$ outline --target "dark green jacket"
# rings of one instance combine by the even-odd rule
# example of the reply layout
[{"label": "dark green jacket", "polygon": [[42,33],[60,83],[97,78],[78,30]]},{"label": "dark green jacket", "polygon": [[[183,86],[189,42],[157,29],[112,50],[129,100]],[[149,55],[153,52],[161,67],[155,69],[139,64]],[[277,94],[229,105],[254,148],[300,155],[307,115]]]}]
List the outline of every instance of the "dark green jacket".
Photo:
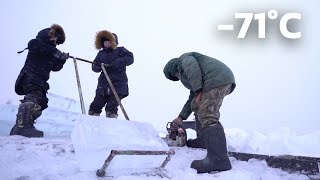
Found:
[{"label": "dark green jacket", "polygon": [[188,100],[181,111],[180,115],[183,119],[187,119],[191,113],[191,102],[197,93],[201,91],[205,93],[215,88],[223,86],[228,84],[232,84],[233,88],[231,92],[235,89],[235,80],[232,72],[225,64],[218,60],[202,54],[195,52],[190,53],[186,53],[178,58],[174,58],[167,63],[164,69],[164,73],[167,78],[174,81],[179,80],[175,78],[176,73],[180,73],[180,80],[184,86],[190,90],[190,94]]}]

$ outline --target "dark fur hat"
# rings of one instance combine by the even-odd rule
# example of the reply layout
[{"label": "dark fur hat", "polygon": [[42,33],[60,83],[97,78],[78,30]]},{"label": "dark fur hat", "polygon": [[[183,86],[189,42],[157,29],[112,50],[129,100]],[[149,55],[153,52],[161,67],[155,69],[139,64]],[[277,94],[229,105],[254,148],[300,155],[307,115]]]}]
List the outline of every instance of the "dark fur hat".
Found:
[{"label": "dark fur hat", "polygon": [[55,37],[59,38],[57,40],[57,44],[63,44],[65,41],[65,37],[66,39],[65,34],[63,29],[60,25],[56,24],[54,24],[50,27],[49,36],[50,37]]},{"label": "dark fur hat", "polygon": [[114,34],[106,30],[101,30],[103,31],[99,31],[96,35],[95,42],[95,46],[97,50],[99,50],[103,47],[102,46],[101,40],[104,39],[110,40],[111,44],[111,48],[114,49],[118,48],[117,47],[117,42],[116,37],[113,35]]}]

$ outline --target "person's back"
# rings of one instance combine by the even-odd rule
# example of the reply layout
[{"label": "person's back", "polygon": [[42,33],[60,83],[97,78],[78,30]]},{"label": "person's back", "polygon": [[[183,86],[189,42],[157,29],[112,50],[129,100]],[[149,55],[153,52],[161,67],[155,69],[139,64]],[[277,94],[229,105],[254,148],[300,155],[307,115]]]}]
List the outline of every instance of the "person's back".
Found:
[{"label": "person's back", "polygon": [[[199,65],[202,72],[202,77],[204,82],[204,86],[208,86],[209,87],[204,87],[204,89],[210,89],[236,82],[233,74],[230,68],[222,62],[214,58],[195,52],[192,53],[189,55],[193,55],[198,62]],[[186,56],[187,54],[183,55]]]},{"label": "person's back", "polygon": [[[197,148],[207,148],[207,156],[202,160],[196,160],[192,162],[190,167],[196,169],[198,173],[207,173],[213,171],[221,171],[230,170],[232,167],[227,155],[227,149],[224,129],[220,121],[220,110],[224,97],[233,92],[236,85],[232,71],[222,62],[213,58],[194,52],[190,53],[186,53],[177,58],[171,59],[165,66],[163,72],[167,79],[174,81],[180,81],[190,92],[189,98],[183,107],[177,118],[176,118],[171,122],[178,127],[182,126],[182,121],[187,119],[193,110],[196,115],[201,127],[196,134],[200,135],[195,139],[189,139],[186,144],[188,147]],[[197,123],[195,127],[199,127]]]},{"label": "person's back", "polygon": [[233,74],[229,67],[222,62],[214,58],[195,52],[189,52],[191,53],[186,53],[182,55],[174,61],[171,61],[172,67],[176,66],[177,69],[173,71],[180,72],[180,80],[186,88],[195,92],[200,89],[204,92],[207,92],[215,88],[223,86],[229,84],[233,84],[235,87],[235,79]]}]

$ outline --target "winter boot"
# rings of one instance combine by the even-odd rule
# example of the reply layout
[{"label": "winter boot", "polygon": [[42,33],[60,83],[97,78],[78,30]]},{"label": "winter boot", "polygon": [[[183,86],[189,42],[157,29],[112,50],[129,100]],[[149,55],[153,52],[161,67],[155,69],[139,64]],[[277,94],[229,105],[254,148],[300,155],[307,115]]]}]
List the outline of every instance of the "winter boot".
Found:
[{"label": "winter boot", "polygon": [[40,131],[35,128],[33,124],[35,123],[35,119],[37,119],[41,114],[41,106],[35,103],[31,102],[24,102],[19,105],[16,121],[16,123],[12,128],[10,132],[10,135],[19,135],[27,137],[43,137],[44,135],[43,131]]},{"label": "winter boot", "polygon": [[100,113],[96,113],[93,111],[89,110],[88,113],[88,115],[95,116],[100,116]]},{"label": "winter boot", "polygon": [[196,169],[198,174],[199,173],[208,173],[212,171],[224,171],[232,169],[231,165],[227,152],[226,139],[223,127],[219,122],[218,124],[212,125],[208,127],[203,130],[203,136],[205,144],[207,148],[207,156],[202,160],[196,160],[191,163],[191,168]]},{"label": "winter boot", "polygon": [[201,124],[198,118],[197,114],[195,114],[195,123],[197,138],[193,139],[189,139],[186,143],[187,147],[195,148],[199,148],[206,149],[206,148],[203,137],[202,132]]},{"label": "winter boot", "polygon": [[186,146],[188,147],[195,148],[199,148],[206,149],[205,143],[203,137],[202,133],[201,135],[194,139],[190,139],[186,142]]},{"label": "winter boot", "polygon": [[119,114],[108,112],[106,112],[106,117],[110,118],[114,118],[117,119],[118,115]]}]

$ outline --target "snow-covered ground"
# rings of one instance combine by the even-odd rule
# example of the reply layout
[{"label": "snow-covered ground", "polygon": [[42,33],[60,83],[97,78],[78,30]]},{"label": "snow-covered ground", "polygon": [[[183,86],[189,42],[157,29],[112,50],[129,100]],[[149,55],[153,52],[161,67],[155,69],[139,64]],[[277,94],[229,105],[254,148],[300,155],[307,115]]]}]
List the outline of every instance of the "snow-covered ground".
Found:
[{"label": "snow-covered ground", "polygon": [[[165,121],[163,125],[164,130],[160,132],[146,122],[107,119],[103,117],[93,117],[80,114],[79,102],[71,99],[49,94],[50,103],[48,108],[39,119],[36,127],[45,132],[45,138],[28,138],[17,136],[8,136],[10,129],[14,123],[17,110],[17,105],[9,100],[4,104],[0,105],[0,169],[1,179],[75,179],[97,179],[95,170],[101,167],[103,162],[95,164],[86,159],[94,158],[103,152],[107,151],[111,148],[145,150],[167,150],[168,148],[157,135],[165,134]],[[162,159],[154,156],[123,156],[114,159],[107,170],[107,177],[101,179],[223,179],[248,179],[252,180],[269,179],[288,179],[297,180],[310,179],[305,175],[297,173],[290,174],[279,169],[268,167],[265,161],[249,160],[249,162],[239,161],[231,157],[232,170],[215,174],[198,174],[189,166],[194,159],[201,159],[207,154],[205,150],[182,147],[173,149],[175,153],[163,172],[154,168],[162,164]],[[271,134],[265,134],[254,131],[247,131],[240,129],[225,129],[227,138],[228,149],[234,151],[269,154],[274,155],[286,154],[312,156],[320,157],[320,131],[313,132],[308,134],[298,134],[289,128],[279,128],[275,127]],[[195,132],[188,129],[189,138],[194,138]],[[90,165],[90,170],[84,170],[86,165]],[[104,159],[110,154],[106,153]],[[87,148],[90,144],[94,146]]]}]

